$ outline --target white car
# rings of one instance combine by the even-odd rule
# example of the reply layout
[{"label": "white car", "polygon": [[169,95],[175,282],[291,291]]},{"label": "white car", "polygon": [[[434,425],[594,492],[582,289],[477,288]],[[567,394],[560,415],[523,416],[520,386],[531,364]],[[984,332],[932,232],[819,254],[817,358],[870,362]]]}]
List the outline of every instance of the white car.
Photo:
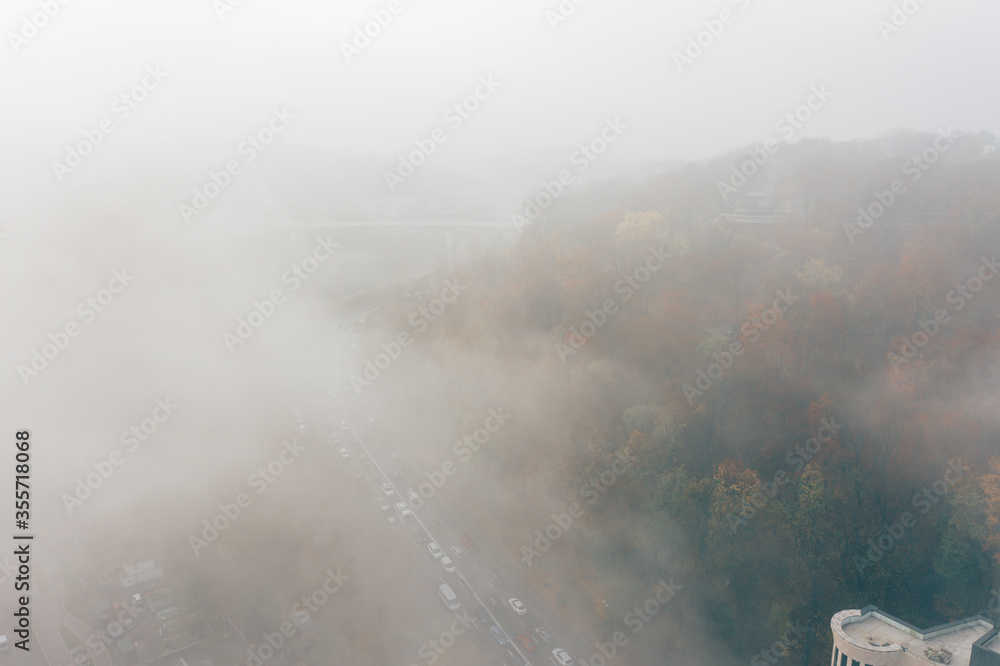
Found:
[{"label": "white car", "polygon": [[391,504],[387,498],[380,498],[379,503],[380,508],[383,512],[387,512],[391,510]]},{"label": "white car", "polygon": [[347,459],[350,457],[347,448],[341,448],[340,450],[340,454],[343,459]]},{"label": "white car", "polygon": [[401,501],[396,504],[396,507],[401,517],[404,517],[408,515],[412,515],[412,512],[406,504],[406,503]]},{"label": "white car", "polygon": [[443,556],[440,561],[445,571],[449,573],[455,573],[455,568],[453,563],[451,559],[446,556]]},{"label": "white car", "polygon": [[391,528],[395,529],[399,527],[401,523],[397,520],[395,516],[390,515],[389,517],[388,515],[388,522]]},{"label": "white car", "polygon": [[440,548],[435,542],[428,543],[428,549],[430,553],[434,559],[439,559],[444,556],[443,552]]},{"label": "white car", "polygon": [[537,636],[546,642],[550,642],[554,639],[554,635],[547,629],[543,627],[536,627],[535,632]]},{"label": "white car", "polygon": [[375,425],[375,420],[372,416],[367,418],[367,423],[370,427],[374,427]]},{"label": "white car", "polygon": [[526,614],[527,610],[521,601],[516,598],[511,598],[508,602],[517,615],[521,616]]},{"label": "white car", "polygon": [[552,650],[551,657],[552,661],[559,666],[573,666],[572,660],[568,653],[561,649],[557,648]]},{"label": "white car", "polygon": [[298,430],[300,434],[304,434],[306,433],[306,429],[304,425],[300,424],[298,428]]},{"label": "white car", "polygon": [[454,555],[456,559],[461,559],[465,554],[465,550],[460,547],[455,546],[450,549]]},{"label": "white car", "polygon": [[384,493],[388,497],[394,496],[394,491],[388,482],[382,484],[381,488]]},{"label": "white car", "polygon": [[407,492],[407,498],[411,505],[420,503],[420,496],[412,489]]},{"label": "white car", "polygon": [[346,431],[348,428],[346,420],[341,419],[341,429],[342,431]]}]

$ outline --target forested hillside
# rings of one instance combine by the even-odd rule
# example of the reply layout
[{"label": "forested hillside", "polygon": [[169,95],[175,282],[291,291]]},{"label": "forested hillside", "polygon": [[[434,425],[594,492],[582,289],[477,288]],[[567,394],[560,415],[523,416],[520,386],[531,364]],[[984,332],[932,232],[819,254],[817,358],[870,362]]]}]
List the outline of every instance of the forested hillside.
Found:
[{"label": "forested hillside", "polygon": [[[531,225],[505,258],[465,272],[474,294],[465,305],[446,314],[425,347],[443,361],[477,353],[476,382],[494,384],[499,376],[519,383],[521,436],[486,455],[480,471],[516,493],[545,492],[586,507],[583,530],[569,530],[552,549],[566,579],[593,580],[593,589],[577,583],[576,593],[594,603],[594,632],[610,631],[622,591],[611,582],[640,570],[650,581],[669,574],[687,582],[685,607],[696,612],[712,638],[747,661],[778,640],[790,625],[810,627],[803,638],[787,644],[788,663],[819,664],[829,662],[829,618],[838,610],[875,604],[919,626],[954,620],[985,609],[1000,571],[1000,463],[997,412],[1000,288],[997,276],[1000,164],[982,149],[982,137],[964,137],[914,182],[903,163],[936,140],[933,135],[904,135],[850,147],[819,141],[784,148],[745,189],[766,189],[777,202],[771,223],[742,224],[720,215],[739,211],[735,199],[724,203],[718,187],[744,153],[675,171],[631,188],[607,184],[553,206],[544,224]],[[845,228],[898,177],[908,189],[878,222],[852,238]],[[515,561],[525,534],[545,524],[535,515],[507,513],[500,533]],[[933,221],[912,222],[926,212]]]}]

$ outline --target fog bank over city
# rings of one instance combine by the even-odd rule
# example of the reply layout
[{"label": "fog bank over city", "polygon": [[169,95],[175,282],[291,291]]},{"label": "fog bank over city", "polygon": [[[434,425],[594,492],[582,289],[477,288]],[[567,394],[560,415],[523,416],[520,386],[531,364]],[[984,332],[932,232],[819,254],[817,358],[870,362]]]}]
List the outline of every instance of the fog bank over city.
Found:
[{"label": "fog bank over city", "polygon": [[17,0],[0,7],[3,146],[0,225],[1,415],[10,444],[0,465],[9,554],[0,556],[0,663],[49,665],[581,665],[894,663],[893,658],[981,666],[1000,654],[994,625],[1000,580],[998,401],[1000,164],[995,87],[979,80],[999,64],[994,35],[1000,8],[986,2],[726,0],[673,6],[645,1],[556,0],[481,6],[449,0],[348,3],[181,0],[160,7],[110,0]]}]

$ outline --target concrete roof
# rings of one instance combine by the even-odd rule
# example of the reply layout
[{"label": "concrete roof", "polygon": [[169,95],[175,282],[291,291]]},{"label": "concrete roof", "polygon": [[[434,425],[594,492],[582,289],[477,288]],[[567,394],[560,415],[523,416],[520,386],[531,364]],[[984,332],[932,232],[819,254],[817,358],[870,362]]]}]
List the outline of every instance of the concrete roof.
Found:
[{"label": "concrete roof", "polygon": [[[936,664],[924,656],[924,648],[946,649],[953,654],[952,665],[960,666],[969,664],[973,643],[993,628],[992,624],[980,618],[971,618],[924,630],[919,629],[870,605],[864,609],[843,611],[835,615],[831,623],[833,631],[852,644],[876,652],[893,652],[904,650],[921,661],[931,664]],[[991,639],[989,648],[997,652],[997,647],[991,644],[999,642]]]}]

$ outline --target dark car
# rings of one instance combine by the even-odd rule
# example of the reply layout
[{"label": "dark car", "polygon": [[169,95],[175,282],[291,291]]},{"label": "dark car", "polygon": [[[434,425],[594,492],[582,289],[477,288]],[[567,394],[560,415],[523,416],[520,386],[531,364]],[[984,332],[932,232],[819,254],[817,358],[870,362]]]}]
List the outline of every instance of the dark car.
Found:
[{"label": "dark car", "polygon": [[510,641],[507,636],[499,626],[493,625],[491,628],[491,632],[496,639],[501,645],[505,644]]},{"label": "dark car", "polygon": [[486,608],[480,604],[477,604],[476,608],[479,619],[485,624],[490,622],[490,617],[488,612]]}]

